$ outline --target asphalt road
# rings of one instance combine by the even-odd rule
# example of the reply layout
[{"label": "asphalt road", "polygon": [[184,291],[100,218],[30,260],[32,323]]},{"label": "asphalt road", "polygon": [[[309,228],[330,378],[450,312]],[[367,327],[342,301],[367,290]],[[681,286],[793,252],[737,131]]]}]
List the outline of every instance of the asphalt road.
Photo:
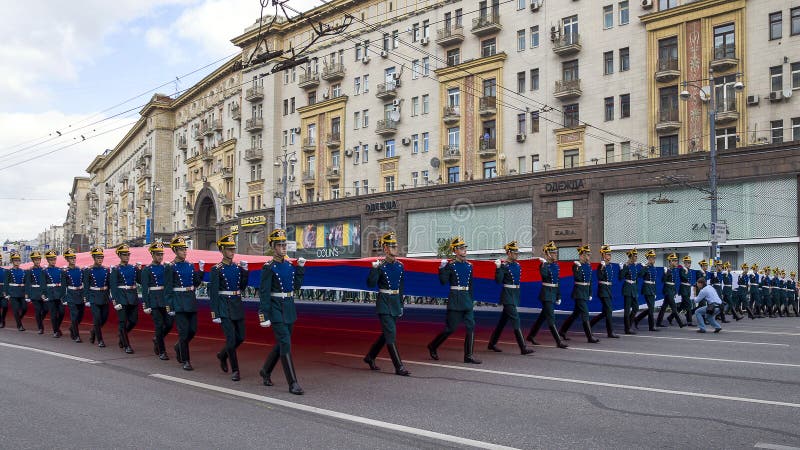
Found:
[{"label": "asphalt road", "polygon": [[[723,333],[698,335],[693,328],[671,328],[612,339],[589,345],[575,326],[569,350],[553,348],[549,333],[540,332],[541,345],[532,356],[519,356],[509,329],[500,340],[504,353],[487,352],[486,341],[500,310],[493,309],[478,311],[477,355],[485,364],[471,366],[461,363],[463,331],[454,335],[440,350],[441,361],[431,361],[424,346],[443,327],[444,309],[436,307],[408,307],[399,325],[399,348],[412,377],[396,377],[384,352],[380,372],[370,372],[361,359],[379,330],[372,306],[351,304],[302,304],[292,346],[304,396],[290,395],[279,364],[273,375],[274,387],[264,387],[257,372],[274,339],[271,330],[258,328],[254,313],[248,319],[247,340],[239,352],[243,380],[235,384],[219,368],[214,355],[222,345],[221,331],[201,312],[201,332],[192,345],[194,372],[183,371],[174,359],[161,362],[152,354],[148,318],[132,334],[136,355],[126,355],[116,347],[114,312],[104,332],[109,346],[103,350],[88,344],[88,324],[83,325],[84,344],[37,334],[29,312],[24,333],[12,327],[0,330],[0,406],[3,412],[0,446],[10,448],[224,448],[424,448],[505,446],[519,448],[769,448],[800,447],[800,318],[748,319],[725,325]],[[530,326],[535,315],[523,314],[523,327]],[[167,338],[169,348],[176,340],[174,333]]]}]

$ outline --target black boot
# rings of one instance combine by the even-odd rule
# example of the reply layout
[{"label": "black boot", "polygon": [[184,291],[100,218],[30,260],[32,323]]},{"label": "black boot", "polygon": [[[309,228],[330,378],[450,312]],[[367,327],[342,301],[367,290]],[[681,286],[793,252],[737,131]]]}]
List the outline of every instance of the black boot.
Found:
[{"label": "black boot", "polygon": [[95,343],[96,337],[95,329],[93,327],[90,331],[90,343],[93,344]]},{"label": "black boot", "polygon": [[155,336],[152,338],[153,346],[153,350],[155,355],[159,355],[161,354],[158,343]]},{"label": "black boot", "polygon": [[632,314],[624,314],[624,333],[627,334],[636,334],[636,332],[631,329],[631,318]]},{"label": "black boot", "polygon": [[240,375],[238,363],[238,358],[237,353],[235,347],[234,349],[225,351],[230,361],[230,369],[232,373],[231,380],[234,381],[240,381]]},{"label": "black boot", "polygon": [[130,343],[128,334],[127,330],[122,332],[124,346],[124,350],[126,354],[132,354],[135,352],[134,351]]},{"label": "black boot", "polygon": [[563,349],[568,348],[568,345],[562,341],[554,324],[550,324],[548,328],[553,336],[555,342],[558,348],[562,348]]},{"label": "black boot", "polygon": [[439,360],[438,352],[437,351],[439,346],[446,340],[449,335],[443,332],[436,336],[436,338],[430,343],[429,343],[427,347],[429,351],[430,357],[434,360]]},{"label": "black boot", "polygon": [[588,343],[598,343],[599,339],[595,338],[592,333],[591,328],[591,327],[588,321],[583,321],[583,326],[584,332],[587,338]]},{"label": "black boot", "polygon": [[395,368],[395,374],[402,376],[409,376],[410,372],[407,370],[405,368],[400,357],[396,344],[387,344],[387,350],[389,354],[393,364]]},{"label": "black boot", "polygon": [[575,317],[574,313],[569,316],[564,321],[559,329],[559,334],[562,340],[567,341],[571,339],[567,335],[569,329],[574,321]]},{"label": "black boot", "polygon": [[262,378],[263,384],[266,386],[273,386],[273,383],[271,379],[271,374],[279,358],[279,352],[276,350],[271,351],[266,359],[262,369],[260,369],[259,374]]},{"label": "black boot", "polygon": [[385,344],[385,338],[382,333],[381,335],[373,344],[367,354],[362,360],[369,366],[370,370],[376,371],[381,369],[375,364],[375,359]]},{"label": "black boot", "polygon": [[176,343],[174,346],[174,350],[176,354],[176,359],[179,364],[183,364],[184,362],[183,358],[182,358],[180,350],[179,343]]},{"label": "black boot", "polygon": [[281,360],[289,388],[289,392],[296,395],[301,395],[305,393],[298,383],[297,378],[295,371],[291,354],[281,355]]},{"label": "black boot", "polygon": [[474,343],[474,332],[469,330],[466,334],[464,344],[464,362],[474,364],[480,364],[483,362],[473,357]]},{"label": "black boot", "polygon": [[638,330],[638,324],[648,314],[647,310],[643,310],[638,313],[638,315],[634,312],[631,313],[631,314],[633,318],[633,322],[634,328]]},{"label": "black boot", "polygon": [[222,352],[216,354],[216,356],[220,363],[220,367],[223,372],[226,373],[229,371],[228,362],[228,358],[227,354],[228,353],[223,350]]},{"label": "black boot", "polygon": [[498,348],[496,345],[498,341],[502,331],[498,323],[498,325],[493,332],[490,338],[487,348],[492,351],[497,352],[502,352],[502,349]]},{"label": "black boot", "polygon": [[520,353],[523,355],[534,353],[534,350],[527,347],[524,340],[521,329],[515,329],[514,334],[518,345],[520,349]]}]

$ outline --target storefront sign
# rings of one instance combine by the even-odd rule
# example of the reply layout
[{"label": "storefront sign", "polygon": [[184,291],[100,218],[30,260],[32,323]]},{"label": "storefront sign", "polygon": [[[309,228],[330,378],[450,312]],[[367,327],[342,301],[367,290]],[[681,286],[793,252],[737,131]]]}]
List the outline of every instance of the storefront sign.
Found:
[{"label": "storefront sign", "polygon": [[344,219],[338,221],[307,223],[287,226],[287,238],[296,242],[295,257],[301,257],[318,259],[333,258],[356,258],[361,256],[361,232],[360,219]]},{"label": "storefront sign", "polygon": [[571,180],[552,182],[546,184],[545,187],[546,192],[557,192],[571,190],[576,190],[583,189],[585,185],[583,179],[576,180]]},{"label": "storefront sign", "polygon": [[230,228],[231,235],[232,234],[238,234],[239,229],[239,225],[232,225]]},{"label": "storefront sign", "polygon": [[378,202],[367,204],[365,209],[367,213],[373,213],[377,212],[397,210],[398,208],[398,202],[394,200],[389,201]]},{"label": "storefront sign", "polygon": [[265,216],[255,216],[251,217],[247,217],[240,220],[240,227],[247,227],[261,225],[266,225],[267,221]]}]

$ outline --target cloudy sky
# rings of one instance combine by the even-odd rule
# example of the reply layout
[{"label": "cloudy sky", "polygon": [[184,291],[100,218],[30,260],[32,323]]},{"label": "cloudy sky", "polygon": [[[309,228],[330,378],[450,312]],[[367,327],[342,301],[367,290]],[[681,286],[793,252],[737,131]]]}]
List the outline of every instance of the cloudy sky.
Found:
[{"label": "cloudy sky", "polygon": [[[229,41],[258,19],[261,8],[258,0],[74,0],[70,1],[34,0],[0,0],[4,18],[0,33],[0,212],[0,240],[33,238],[52,224],[62,224],[66,216],[68,196],[74,176],[86,175],[85,169],[96,155],[114,146],[136,120],[138,110],[156,92],[168,94],[187,88],[215,68],[211,67],[183,76],[218,60],[226,60],[238,50]],[[322,4],[321,0],[289,0],[289,5],[299,11]]]}]

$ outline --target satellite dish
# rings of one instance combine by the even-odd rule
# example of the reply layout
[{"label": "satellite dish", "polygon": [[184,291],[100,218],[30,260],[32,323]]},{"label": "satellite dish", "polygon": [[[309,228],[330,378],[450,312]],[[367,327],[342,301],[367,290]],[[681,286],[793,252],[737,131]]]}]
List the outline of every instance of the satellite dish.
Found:
[{"label": "satellite dish", "polygon": [[395,121],[393,122],[398,122],[400,118],[400,114],[398,110],[396,109],[395,109],[391,111],[389,115],[390,120]]},{"label": "satellite dish", "polygon": [[787,99],[792,97],[793,91],[791,88],[788,88],[783,91],[783,97]]},{"label": "satellite dish", "polygon": [[433,168],[437,168],[440,166],[440,162],[439,158],[435,157],[433,157],[430,162],[430,164]]},{"label": "satellite dish", "polygon": [[706,90],[706,87],[702,87],[704,88],[700,89],[698,94],[701,101],[706,102],[708,102],[710,98],[709,94]]}]

